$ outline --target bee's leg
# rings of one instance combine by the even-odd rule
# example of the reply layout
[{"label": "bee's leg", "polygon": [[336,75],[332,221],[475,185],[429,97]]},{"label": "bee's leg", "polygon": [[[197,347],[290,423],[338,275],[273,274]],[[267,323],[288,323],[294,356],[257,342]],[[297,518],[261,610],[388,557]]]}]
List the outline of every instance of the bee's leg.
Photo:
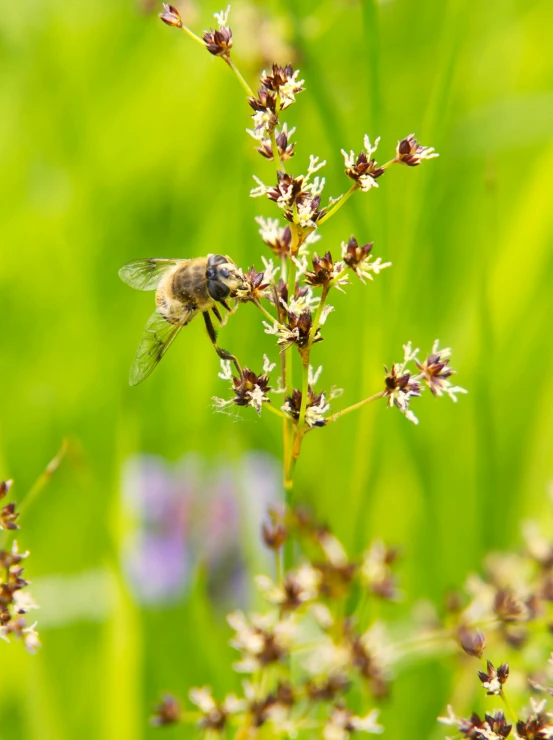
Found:
[{"label": "bee's leg", "polygon": [[207,331],[210,339],[217,353],[221,359],[228,360],[233,362],[240,378],[242,378],[242,372],[239,364],[235,356],[227,352],[218,346],[216,342],[216,332],[208,312],[204,310],[203,315]]},{"label": "bee's leg", "polygon": [[215,306],[213,306],[211,310],[212,310],[213,313],[218,320],[221,325],[224,325],[223,320],[219,311],[217,307]]},{"label": "bee's leg", "polygon": [[235,302],[235,304],[232,308],[229,304],[225,299],[219,300],[219,302],[225,309],[229,313],[225,315],[225,323],[227,319],[229,314],[234,314],[236,311],[238,306],[238,302]]}]

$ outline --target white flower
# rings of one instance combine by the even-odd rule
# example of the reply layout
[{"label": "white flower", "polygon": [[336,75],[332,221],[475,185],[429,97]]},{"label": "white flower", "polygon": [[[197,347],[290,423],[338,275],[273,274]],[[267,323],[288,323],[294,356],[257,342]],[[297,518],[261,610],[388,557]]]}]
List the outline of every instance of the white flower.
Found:
[{"label": "white flower", "polygon": [[288,314],[298,317],[302,314],[317,307],[320,301],[320,297],[314,295],[312,290],[308,289],[304,295],[296,296],[292,297],[288,303],[281,299],[280,300],[281,305],[285,308]]},{"label": "white flower", "polygon": [[22,634],[25,647],[27,651],[31,654],[35,654],[41,646],[39,638],[38,633],[35,629],[37,621],[30,626],[22,630]]},{"label": "white flower", "polygon": [[322,311],[319,319],[319,323],[321,326],[325,324],[328,317],[331,312],[335,310],[333,306],[332,306],[328,304],[326,305],[325,305]]},{"label": "white flower", "polygon": [[265,391],[258,385],[254,385],[253,389],[249,393],[249,398],[248,405],[252,406],[256,410],[258,414],[260,414],[263,403],[268,401]]},{"label": "white flower", "polygon": [[261,197],[267,194],[269,189],[258,177],[254,175],[253,178],[259,186],[250,190],[250,197]]},{"label": "white flower", "polygon": [[355,180],[361,190],[365,192],[374,187],[378,187],[377,181],[371,174],[376,168],[376,163],[373,159],[373,155],[377,150],[380,139],[380,136],[376,140],[373,147],[367,134],[364,138],[365,151],[358,156],[351,149],[349,153],[343,149],[341,150],[344,157],[346,172],[350,178]]},{"label": "white flower", "polygon": [[330,405],[326,401],[326,397],[324,393],[322,393],[318,402],[314,404],[315,403],[308,404],[305,415],[305,422],[310,427],[322,426],[326,422],[325,415],[330,409]]},{"label": "white flower", "polygon": [[317,623],[321,629],[326,630],[330,628],[334,623],[334,618],[329,608],[323,604],[318,602],[313,604],[312,603],[310,610]]},{"label": "white flower", "polygon": [[294,343],[299,339],[300,333],[298,328],[291,329],[275,322],[272,327],[267,322],[263,321],[265,328],[264,332],[269,335],[273,335],[277,337],[277,344],[280,346],[287,346]]},{"label": "white flower", "polygon": [[292,608],[296,608],[302,604],[316,599],[319,594],[319,588],[322,577],[320,572],[308,564],[304,564],[295,570],[288,572],[283,585],[275,584],[267,575],[258,575],[255,580],[258,587],[268,601],[272,604]]},{"label": "white flower", "polygon": [[287,655],[293,643],[297,630],[295,623],[289,615],[280,617],[277,611],[264,615],[253,614],[249,619],[239,610],[228,615],[227,620],[236,633],[230,644],[242,653],[242,659],[233,667],[240,672],[253,673],[269,663],[276,662]]},{"label": "white flower", "polygon": [[[295,102],[295,95],[304,90],[304,80],[298,80],[299,70],[296,70],[287,80],[284,84],[279,86],[280,104],[280,109],[283,110],[285,109]],[[265,77],[265,73],[261,76]]]},{"label": "white flower", "polygon": [[377,720],[379,713],[378,709],[372,710],[369,714],[364,717],[359,717],[355,716],[347,709],[340,707],[335,707],[328,723],[325,727],[323,733],[324,740],[348,740],[352,732],[357,731],[361,731],[374,734],[380,734],[385,730],[382,726],[377,724]]},{"label": "white flower", "polygon": [[301,254],[301,260],[294,256],[293,255],[292,259],[297,268],[296,276],[299,277],[304,274],[307,270],[308,266],[307,258],[305,254]]},{"label": "white flower", "polygon": [[263,282],[272,283],[280,269],[280,267],[275,267],[273,263],[272,259],[267,260],[264,256],[261,257],[264,267]]},{"label": "white flower", "polygon": [[228,18],[230,11],[231,7],[229,4],[226,10],[215,13],[214,16],[218,24],[220,29],[228,25]]},{"label": "white flower", "polygon": [[36,609],[41,608],[36,603],[32,597],[27,591],[18,590],[13,593],[13,602],[15,610],[18,614],[23,614]]},{"label": "white flower", "polygon": [[221,368],[221,372],[218,373],[218,377],[223,380],[232,381],[233,377],[231,367],[231,361],[220,359]]},{"label": "white flower", "polygon": [[375,540],[372,544],[369,550],[365,553],[361,568],[361,577],[369,585],[380,582],[386,578],[388,574],[388,566],[386,562],[386,556],[388,551],[384,543],[380,540]]},{"label": "white flower", "polygon": [[347,565],[348,561],[348,556],[341,542],[334,535],[327,531],[322,531],[318,538],[318,541],[325,554],[326,557],[331,564],[337,567],[341,567]]},{"label": "white flower", "polygon": [[282,241],[286,227],[281,227],[278,219],[266,218],[259,216],[255,218],[255,219],[260,226],[259,232],[264,242],[270,245]]},{"label": "white flower", "polygon": [[263,356],[264,360],[263,369],[263,374],[267,374],[271,372],[275,369],[276,365],[276,363],[272,363],[269,358],[265,353]]},{"label": "white flower", "polygon": [[206,730],[213,729],[219,731],[223,730],[228,716],[242,712],[247,709],[247,703],[244,699],[240,699],[233,694],[227,695],[221,705],[214,699],[210,688],[206,686],[201,688],[192,688],[189,692],[189,699],[199,708],[203,715],[200,725]]},{"label": "white flower", "polygon": [[326,160],[320,161],[319,156],[310,155],[310,159],[308,168],[307,179],[309,179],[314,174],[326,165]]},{"label": "white flower", "polygon": [[276,123],[276,119],[274,113],[269,108],[256,112],[252,117],[254,125],[254,129],[260,133],[260,140],[270,135],[271,131],[273,131]]},{"label": "white flower", "polygon": [[458,722],[458,719],[455,714],[452,706],[448,704],[447,709],[447,717],[443,716],[437,718],[437,721],[445,725],[452,726],[456,726]]},{"label": "white flower", "polygon": [[315,372],[310,364],[309,366],[308,371],[308,381],[309,385],[314,386],[318,381],[322,372],[323,368],[322,366],[319,366]]}]

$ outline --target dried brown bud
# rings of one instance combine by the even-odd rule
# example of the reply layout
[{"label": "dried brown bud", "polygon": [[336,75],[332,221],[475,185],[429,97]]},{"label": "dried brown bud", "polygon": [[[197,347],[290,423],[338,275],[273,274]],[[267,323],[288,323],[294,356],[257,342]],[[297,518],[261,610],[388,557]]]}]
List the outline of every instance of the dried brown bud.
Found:
[{"label": "dried brown bud", "polygon": [[334,276],[334,264],[331,253],[327,252],[323,257],[319,257],[317,253],[315,253],[312,259],[313,267],[313,271],[306,271],[304,278],[306,283],[313,286],[327,286]]},{"label": "dried brown bud", "polygon": [[447,612],[452,613],[457,613],[462,610],[464,601],[462,596],[460,592],[456,590],[451,590],[446,594],[445,599],[445,608]]},{"label": "dried brown bud", "polygon": [[470,655],[477,658],[481,658],[483,654],[486,644],[486,639],[483,633],[479,630],[471,630],[462,624],[458,631],[458,639],[463,650]]},{"label": "dried brown bud", "polygon": [[347,266],[354,269],[367,258],[373,246],[372,242],[366,244],[362,246],[359,245],[354,235],[352,235],[349,240],[344,246],[342,253],[343,260]]},{"label": "dried brown bud", "polygon": [[202,38],[206,46],[206,48],[212,55],[222,57],[230,57],[230,51],[233,45],[232,36],[232,32],[229,27],[223,26],[217,30],[211,29],[205,32]]},{"label": "dried brown bud", "polygon": [[180,721],[181,713],[180,707],[175,697],[169,694],[165,694],[162,699],[162,702],[155,708],[154,713],[150,720],[150,724],[154,726],[165,726],[177,723]]},{"label": "dried brown bud", "polygon": [[5,506],[0,510],[0,529],[9,530],[18,530],[20,525],[16,524],[16,520],[19,516],[19,512],[16,512],[15,507],[15,503],[11,502]]},{"label": "dried brown bud", "polygon": [[232,377],[232,382],[235,396],[233,401],[236,405],[243,406],[252,406],[259,414],[263,403],[269,402],[267,394],[270,389],[269,383],[269,379],[267,375],[257,375],[246,367],[243,369],[241,378]]},{"label": "dried brown bud", "polygon": [[409,166],[418,166],[423,159],[431,159],[440,156],[433,148],[426,147],[419,145],[413,134],[411,134],[398,143],[396,150],[396,161],[401,162]]},{"label": "dried brown bud", "polygon": [[[316,394],[309,385],[308,390],[308,397],[305,415],[305,423],[310,427],[323,427],[327,422],[323,415],[331,408],[326,401],[326,397],[324,392]],[[282,409],[296,421],[298,421],[300,415],[302,400],[302,392],[295,388],[292,395],[286,398]]]},{"label": "dried brown bud", "polygon": [[183,26],[181,17],[178,9],[171,5],[163,3],[163,12],[159,14],[159,18],[165,23],[170,26],[181,28]]},{"label": "dried brown bud", "polygon": [[494,600],[494,610],[497,616],[504,622],[523,621],[527,619],[528,614],[528,610],[524,602],[514,595],[512,591],[506,588],[500,589],[496,592]]},{"label": "dried brown bud", "polygon": [[509,676],[509,665],[506,663],[502,664],[496,669],[491,661],[487,660],[487,672],[482,671],[478,671],[478,676],[483,686],[487,691],[487,695],[498,695],[501,693],[503,684],[506,683]]},{"label": "dried brown bud", "polygon": [[349,687],[350,683],[347,677],[339,674],[331,676],[327,679],[321,682],[309,681],[306,686],[307,694],[311,700],[318,701],[335,701],[338,695],[346,691]]},{"label": "dried brown bud", "polygon": [[262,524],[262,536],[264,544],[270,549],[277,551],[281,549],[287,538],[287,530],[284,524],[282,513],[272,508],[269,512],[270,522]]}]

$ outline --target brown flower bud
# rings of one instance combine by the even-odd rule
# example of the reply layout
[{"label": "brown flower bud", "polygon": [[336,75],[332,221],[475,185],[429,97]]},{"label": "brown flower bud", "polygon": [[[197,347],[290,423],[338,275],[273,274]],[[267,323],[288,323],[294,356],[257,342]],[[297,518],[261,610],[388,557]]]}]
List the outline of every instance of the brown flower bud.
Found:
[{"label": "brown flower bud", "polygon": [[170,26],[181,28],[183,26],[180,14],[177,8],[171,5],[163,3],[163,12],[159,14],[159,18],[166,24]]},{"label": "brown flower bud", "polygon": [[471,630],[463,625],[459,627],[458,634],[458,639],[463,650],[470,655],[477,658],[481,658],[483,654],[486,644],[486,639],[483,633],[479,630]]}]

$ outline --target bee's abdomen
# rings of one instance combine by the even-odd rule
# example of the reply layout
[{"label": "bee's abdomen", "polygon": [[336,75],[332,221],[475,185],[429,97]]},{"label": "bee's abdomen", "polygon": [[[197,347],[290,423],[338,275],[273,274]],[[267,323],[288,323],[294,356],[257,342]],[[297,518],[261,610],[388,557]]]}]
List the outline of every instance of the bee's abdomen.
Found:
[{"label": "bee's abdomen", "polygon": [[207,266],[207,259],[197,259],[186,263],[175,272],[173,276],[171,289],[174,299],[178,300],[185,304],[193,304],[197,306],[201,309],[203,303],[213,303],[207,291],[207,287],[205,273]]}]

